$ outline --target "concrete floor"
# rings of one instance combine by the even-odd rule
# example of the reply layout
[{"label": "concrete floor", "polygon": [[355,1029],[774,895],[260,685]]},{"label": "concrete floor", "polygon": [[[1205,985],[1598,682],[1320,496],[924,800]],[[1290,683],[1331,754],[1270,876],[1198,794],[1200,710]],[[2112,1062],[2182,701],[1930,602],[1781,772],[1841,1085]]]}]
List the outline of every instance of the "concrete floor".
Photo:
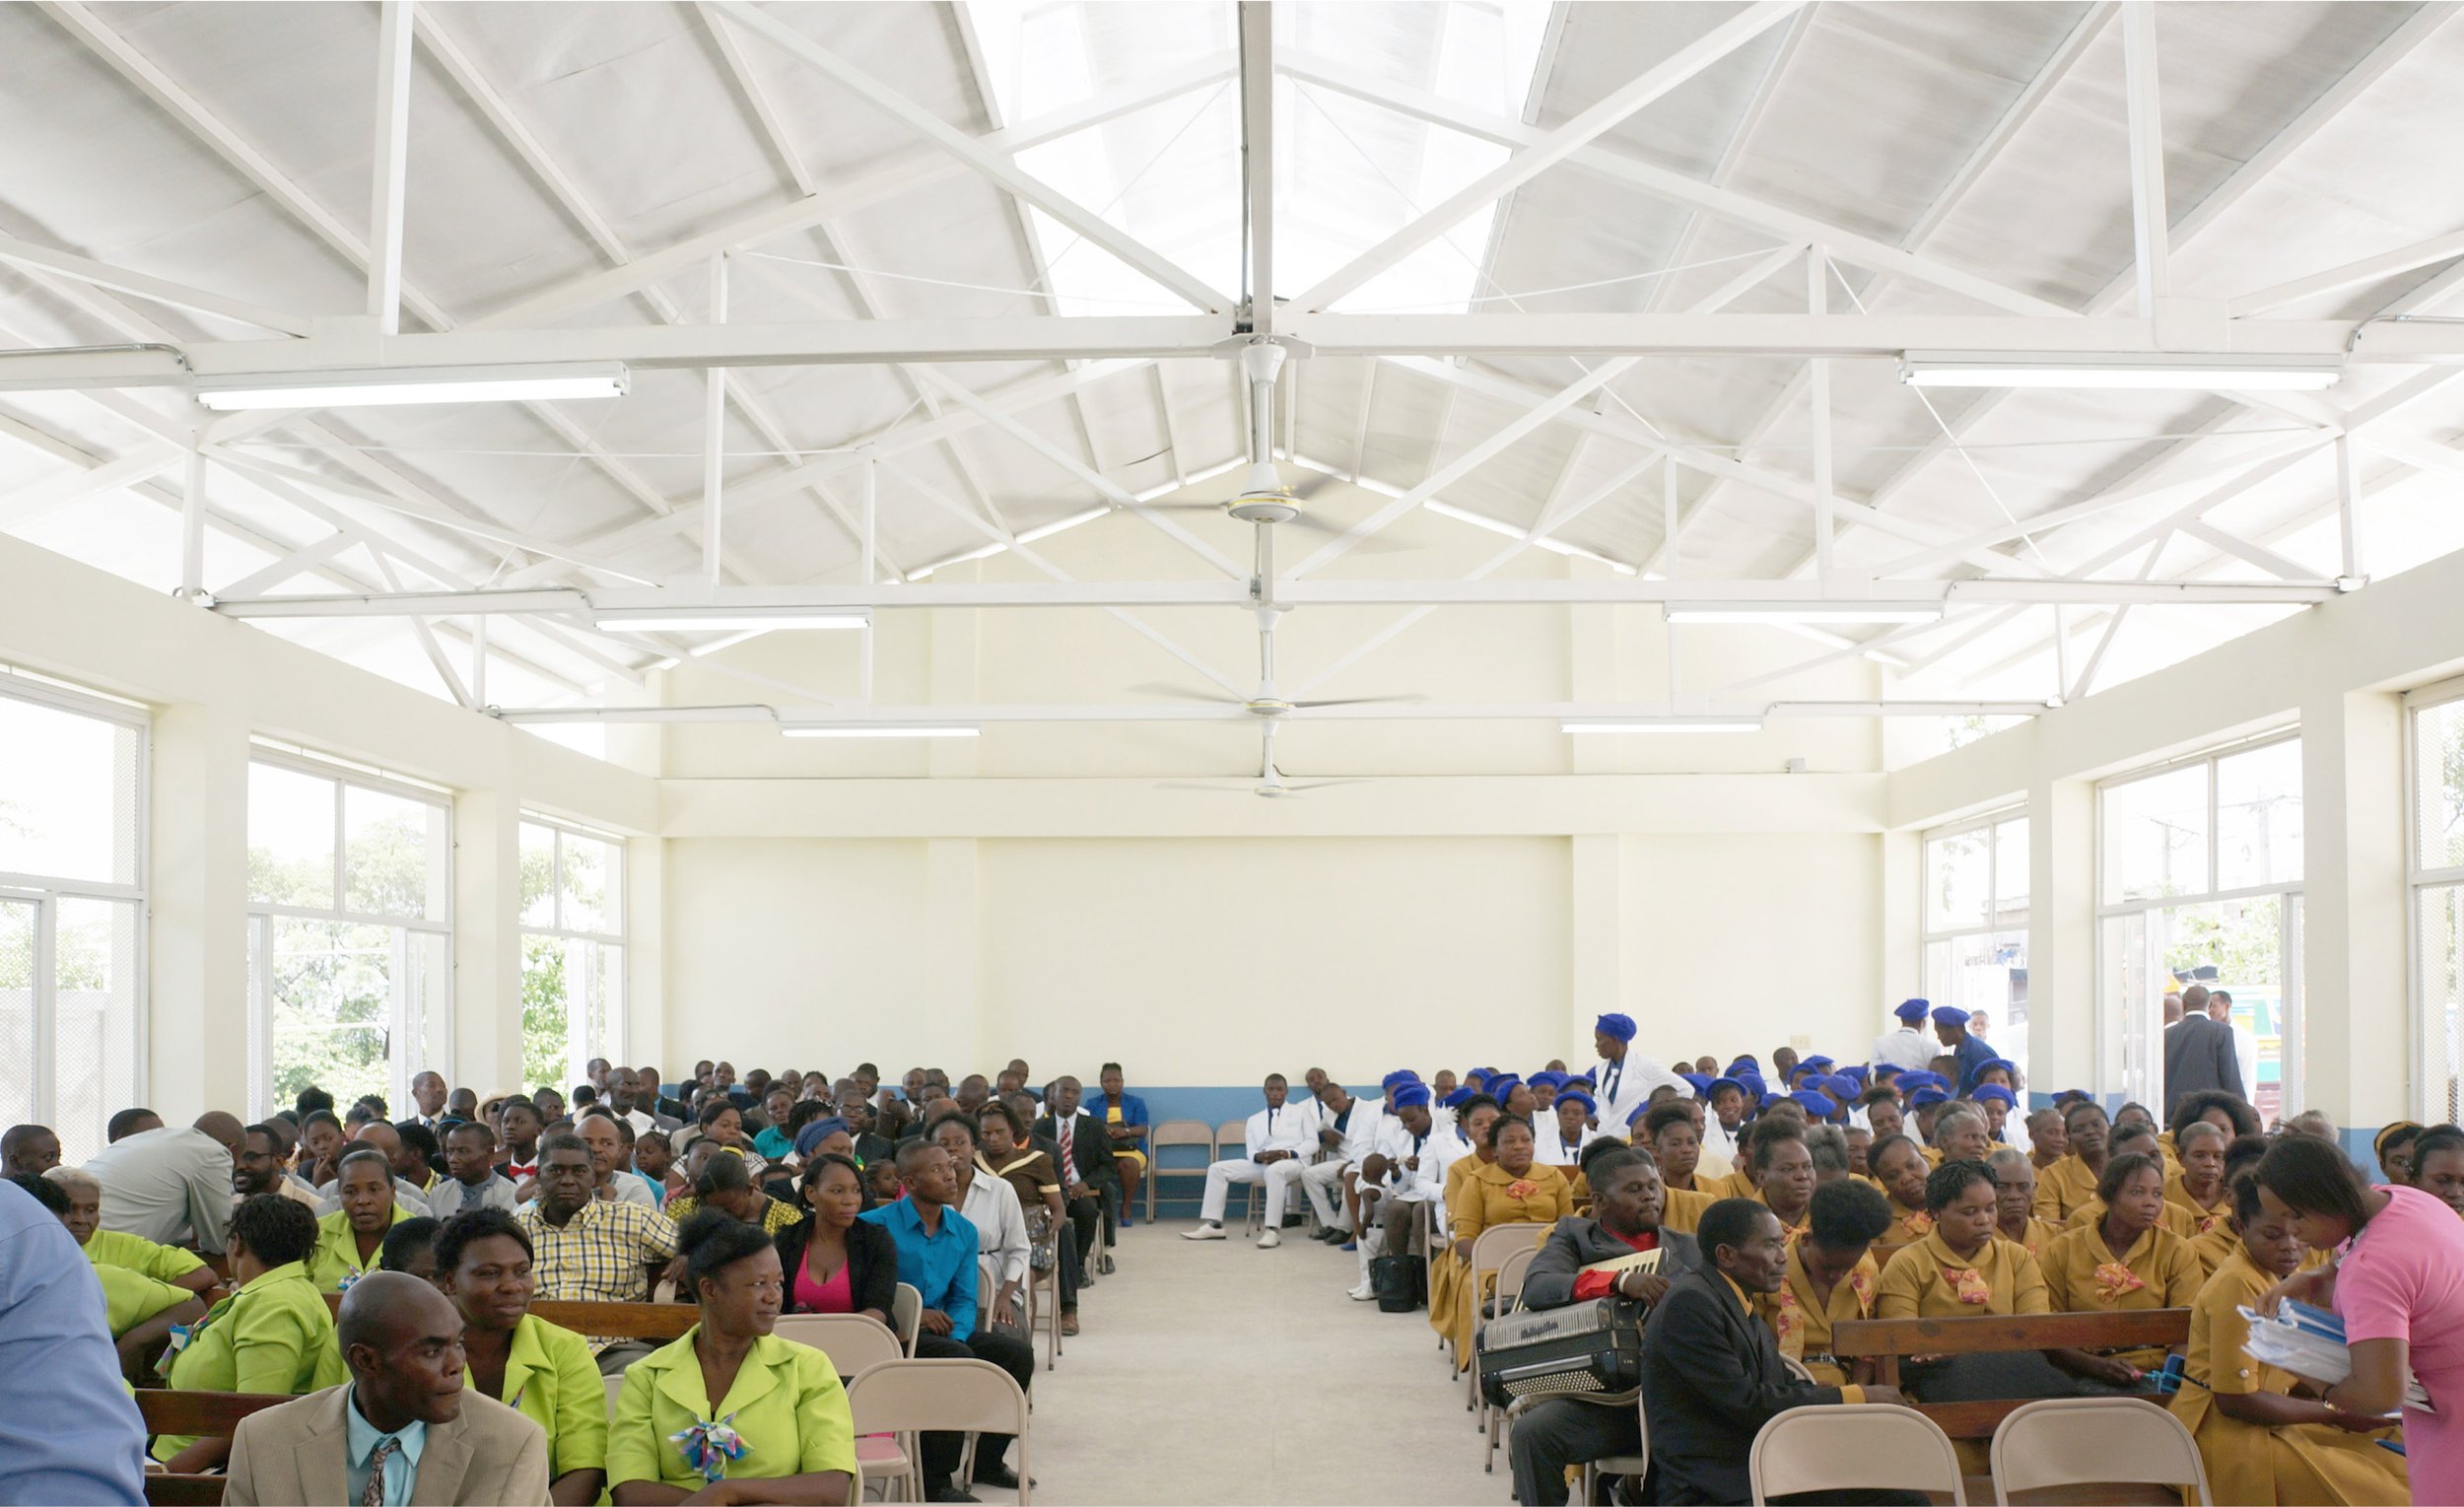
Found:
[{"label": "concrete floor", "polygon": [[1343,1503],[1502,1504],[1512,1495],[1502,1448],[1494,1474],[1481,1473],[1483,1442],[1422,1312],[1393,1316],[1345,1295],[1357,1276],[1357,1258],[1288,1231],[1279,1250],[1256,1250],[1232,1224],[1223,1243],[1180,1239],[1189,1220],[1126,1230],[1115,1272],[1083,1295],[1081,1336],[1067,1340],[1057,1370],[1038,1372],[1031,1448],[1038,1502],[1072,1507],[1153,1503]]}]

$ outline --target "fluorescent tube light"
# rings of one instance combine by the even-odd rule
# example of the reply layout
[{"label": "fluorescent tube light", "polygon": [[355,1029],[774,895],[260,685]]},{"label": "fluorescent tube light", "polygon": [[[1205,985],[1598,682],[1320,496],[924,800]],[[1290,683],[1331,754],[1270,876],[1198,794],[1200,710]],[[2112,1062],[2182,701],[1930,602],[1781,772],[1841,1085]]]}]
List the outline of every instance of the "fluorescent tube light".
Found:
[{"label": "fluorescent tube light", "polygon": [[1576,734],[1670,733],[1754,733],[1762,730],[1761,719],[1708,717],[1700,718],[1662,718],[1563,720],[1560,724],[1561,733]]},{"label": "fluorescent tube light", "polygon": [[781,730],[784,736],[815,738],[965,738],[981,736],[981,728],[975,724],[953,723],[782,723]]},{"label": "fluorescent tube light", "polygon": [[1768,625],[1913,624],[1939,621],[1946,613],[1941,603],[1874,602],[1807,602],[1803,603],[1669,603],[1665,619],[1672,624],[1755,624]]},{"label": "fluorescent tube light", "polygon": [[1520,540],[1526,538],[1526,533],[1520,526],[1432,499],[1421,504],[1426,511],[1470,524],[1506,537]]},{"label": "fluorescent tube light", "polygon": [[611,608],[594,611],[594,625],[601,630],[648,632],[840,630],[861,629],[869,625],[869,613],[861,609],[780,609],[756,607],[680,607],[672,608]]},{"label": "fluorescent tube light", "polygon": [[625,395],[629,389],[629,371],[621,362],[493,367],[369,369],[272,375],[200,377],[193,385],[197,402],[211,410],[276,409],[605,398]]},{"label": "fluorescent tube light", "polygon": [[1094,508],[1074,515],[1019,533],[1015,537],[1018,543],[1031,544],[1106,515],[1113,510],[1108,506]]},{"label": "fluorescent tube light", "polygon": [[2123,355],[2019,354],[1909,351],[1902,361],[1901,379],[1911,386],[2228,390],[2318,390],[2334,385],[2342,377],[2342,365],[2331,358],[2163,353]]}]

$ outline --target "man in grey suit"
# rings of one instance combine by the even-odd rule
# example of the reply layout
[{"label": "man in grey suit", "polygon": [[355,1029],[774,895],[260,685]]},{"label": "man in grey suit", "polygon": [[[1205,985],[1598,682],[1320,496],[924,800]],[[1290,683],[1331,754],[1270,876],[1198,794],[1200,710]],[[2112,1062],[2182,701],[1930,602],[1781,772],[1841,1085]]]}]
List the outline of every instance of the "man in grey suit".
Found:
[{"label": "man in grey suit", "polygon": [[540,1426],[509,1406],[464,1388],[463,1323],[458,1311],[430,1284],[405,1272],[372,1272],[356,1281],[345,1295],[337,1321],[337,1338],[354,1380],[248,1416],[236,1430],[223,1501],[235,1507],[290,1503],[357,1504],[361,1507],[447,1507],[453,1504],[545,1504],[549,1501],[546,1440]]},{"label": "man in grey suit", "polygon": [[2182,1098],[2195,1091],[2222,1090],[2246,1101],[2248,1096],[2240,1070],[2233,1027],[2209,1016],[2210,990],[2196,983],[2182,993],[2180,1020],[2166,1025],[2163,1035],[2163,1094],[2167,1121]]},{"label": "man in grey suit", "polygon": [[[1527,1269],[1522,1295],[1523,1306],[1540,1311],[1613,1296],[1645,1306],[1658,1302],[1675,1275],[1699,1266],[1699,1253],[1691,1237],[1660,1228],[1666,1193],[1655,1161],[1647,1151],[1623,1148],[1595,1155],[1588,1163],[1597,1218],[1562,1217]],[[1531,1404],[1513,1424],[1510,1453],[1518,1501],[1526,1505],[1566,1503],[1565,1467],[1636,1452],[1641,1448],[1639,1416],[1631,1395],[1595,1401],[1568,1396]],[[1654,1269],[1594,1269],[1603,1264],[1657,1251],[1661,1259]]]}]

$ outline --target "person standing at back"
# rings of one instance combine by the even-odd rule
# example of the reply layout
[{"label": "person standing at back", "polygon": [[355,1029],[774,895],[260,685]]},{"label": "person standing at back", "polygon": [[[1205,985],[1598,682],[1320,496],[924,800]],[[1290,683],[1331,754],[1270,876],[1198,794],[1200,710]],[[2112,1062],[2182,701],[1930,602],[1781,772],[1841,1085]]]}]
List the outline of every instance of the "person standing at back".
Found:
[{"label": "person standing at back", "polygon": [[1634,1114],[1648,1104],[1653,1090],[1666,1085],[1690,1098],[1692,1086],[1658,1062],[1630,1051],[1637,1029],[1633,1018],[1621,1013],[1601,1014],[1595,1024],[1594,1043],[1602,1062],[1591,1074],[1602,1127],[1626,1127]]},{"label": "person standing at back", "polygon": [[2209,1011],[2212,1018],[2222,1024],[2231,1033],[2238,1072],[2246,1090],[2255,1094],[2258,1083],[2257,1040],[2251,1031],[2234,1022],[2232,1018],[2233,997],[2228,991],[2217,990],[2210,994]]},{"label": "person standing at back", "polygon": [[129,1134],[109,1144],[85,1165],[103,1189],[100,1227],[170,1245],[191,1245],[211,1255],[224,1251],[224,1227],[231,1209],[236,1149],[243,1141],[243,1128],[238,1118],[221,1111],[208,1111],[189,1128],[158,1127]]},{"label": "person standing at back", "polygon": [[2211,1017],[2209,1010],[2210,993],[2204,985],[2192,985],[2181,996],[2181,1020],[2165,1027],[2163,1041],[2163,1095],[2167,1121],[2181,1098],[2195,1092],[2221,1090],[2245,1101],[2249,1097],[2241,1074],[2231,1027]]},{"label": "person standing at back", "polygon": [[1930,1002],[1922,998],[1908,998],[1893,1011],[1901,1026],[1878,1038],[1872,1047],[1871,1060],[1877,1063],[1888,1062],[1903,1071],[1923,1071],[1935,1054],[1935,1045],[1922,1029],[1930,1008]]}]

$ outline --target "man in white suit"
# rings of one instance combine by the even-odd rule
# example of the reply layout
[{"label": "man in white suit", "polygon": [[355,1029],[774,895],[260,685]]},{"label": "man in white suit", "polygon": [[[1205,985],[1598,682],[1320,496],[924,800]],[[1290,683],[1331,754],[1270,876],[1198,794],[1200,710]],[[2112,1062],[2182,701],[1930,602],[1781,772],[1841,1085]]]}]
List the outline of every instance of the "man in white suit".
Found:
[{"label": "man in white suit", "polygon": [[1250,1117],[1245,1128],[1245,1157],[1219,1160],[1209,1166],[1199,1224],[1183,1237],[1198,1240],[1226,1239],[1221,1220],[1232,1184],[1266,1184],[1265,1229],[1257,1243],[1260,1248],[1279,1247],[1282,1217],[1291,1189],[1300,1182],[1305,1165],[1303,1154],[1307,1146],[1308,1123],[1299,1112],[1286,1106],[1288,1084],[1282,1074],[1271,1074],[1264,1082],[1266,1108]]}]

